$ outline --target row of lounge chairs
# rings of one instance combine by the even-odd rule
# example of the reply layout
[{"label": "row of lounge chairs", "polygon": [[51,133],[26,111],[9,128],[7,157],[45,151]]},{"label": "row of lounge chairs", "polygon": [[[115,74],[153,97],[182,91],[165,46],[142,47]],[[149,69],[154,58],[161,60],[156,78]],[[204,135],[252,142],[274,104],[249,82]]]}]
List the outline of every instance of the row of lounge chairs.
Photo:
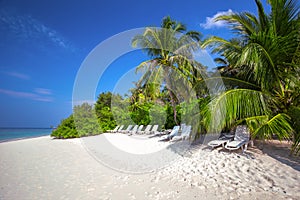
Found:
[{"label": "row of lounge chairs", "polygon": [[[119,125],[114,129],[107,132],[113,133],[120,132],[118,133],[139,134],[145,134],[150,135],[150,137],[162,136],[159,141],[175,141],[188,139],[191,135],[192,127],[189,125],[182,124],[181,126],[174,126],[170,132],[159,132],[158,129],[159,125],[147,125],[143,131],[144,125],[129,125],[125,130],[123,125]],[[241,148],[243,153],[247,150],[248,143],[254,143],[250,139],[250,132],[246,125],[240,125],[236,128],[235,132],[231,132],[227,134],[222,133],[217,140],[212,140],[207,144],[213,148],[221,146],[226,149],[231,150],[236,150]]]},{"label": "row of lounge chairs", "polygon": [[192,127],[189,125],[182,124],[181,126],[174,126],[174,128],[170,131],[161,131],[163,132],[158,131],[159,125],[147,125],[145,129],[143,131],[144,126],[142,125],[138,125],[132,126],[134,125],[128,125],[128,126],[125,130],[123,125],[118,126],[114,129],[107,132],[114,133],[123,133],[131,135],[132,134],[138,134],[149,135],[149,137],[152,137],[163,136],[160,141],[175,141],[188,139],[190,136]]},{"label": "row of lounge chairs", "polygon": [[176,141],[188,139],[190,137],[192,129],[192,126],[183,124],[180,126],[174,126],[170,134],[163,136],[161,140],[159,141]]},{"label": "row of lounge chairs", "polygon": [[124,127],[124,125],[119,125],[115,127],[116,128],[112,130],[108,130],[107,132],[114,133],[120,133],[137,134],[155,134],[159,131],[158,130],[159,125],[147,125],[145,129],[143,131],[144,125],[138,125],[132,126],[134,125],[127,125],[129,126],[125,129],[123,129]]},{"label": "row of lounge chairs", "polygon": [[[221,146],[226,149],[231,150],[236,150],[240,148],[241,148],[243,153],[246,151],[249,143],[253,146],[253,142],[250,137],[250,131],[247,127],[246,125],[239,125],[238,127],[237,125],[235,132],[231,132],[228,134],[224,133],[220,135],[220,137],[216,140],[212,140],[207,144],[213,148]],[[184,125],[178,126],[174,126],[174,127],[170,134],[167,135],[163,137],[160,141],[174,141],[183,140],[189,138],[191,133],[191,126],[183,124]],[[181,134],[180,132],[181,129]]]}]

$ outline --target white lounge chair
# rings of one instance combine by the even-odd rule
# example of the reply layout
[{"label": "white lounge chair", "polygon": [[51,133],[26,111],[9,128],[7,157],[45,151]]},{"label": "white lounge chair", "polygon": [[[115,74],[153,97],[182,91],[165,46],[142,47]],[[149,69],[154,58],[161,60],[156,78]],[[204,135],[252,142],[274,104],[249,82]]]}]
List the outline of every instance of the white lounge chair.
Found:
[{"label": "white lounge chair", "polygon": [[233,140],[234,138],[234,134],[236,134],[232,131],[228,134],[229,133],[225,134],[227,133],[221,133],[221,134],[218,139],[210,141],[208,144],[208,146],[212,147],[213,148],[220,146],[225,147],[225,144]]},{"label": "white lounge chair", "polygon": [[145,125],[140,125],[136,131],[134,132],[130,132],[133,134],[138,134],[136,133],[141,132],[144,126]]},{"label": "white lounge chair", "polygon": [[122,130],[118,132],[124,133],[127,133],[132,129],[133,125],[128,125],[127,129],[126,130]]},{"label": "white lounge chair", "polygon": [[151,129],[150,134],[154,134],[154,135],[160,132],[158,132],[159,125],[155,125],[152,127],[152,131]]},{"label": "white lounge chair", "polygon": [[117,131],[120,126],[121,125],[117,125],[113,130],[107,130],[107,132],[112,133],[116,131]]},{"label": "white lounge chair", "polygon": [[138,134],[149,134],[152,127],[152,125],[147,125],[144,131],[137,131]]},{"label": "white lounge chair", "polygon": [[152,129],[149,133],[148,131],[149,137],[150,138],[161,136],[163,135],[163,132],[158,131],[159,125],[153,125]]},{"label": "white lounge chair", "polygon": [[163,138],[159,141],[168,141],[172,139],[173,137],[178,135],[179,133],[180,126],[174,126],[170,134],[169,134],[164,137],[161,137]]},{"label": "white lounge chair", "polygon": [[135,125],[132,129],[127,132],[127,133],[131,134],[135,134],[137,131],[139,126],[137,125]]},{"label": "white lounge chair", "polygon": [[121,132],[124,127],[124,125],[122,125],[115,131],[112,132],[114,133]]},{"label": "white lounge chair", "polygon": [[181,135],[175,135],[171,140],[171,141],[175,141],[184,140],[188,138],[189,138],[189,137],[191,133],[191,128],[193,128],[189,125],[184,125],[181,132]]},{"label": "white lounge chair", "polygon": [[241,148],[243,153],[247,150],[248,143],[250,142],[250,130],[244,125],[239,125],[236,130],[234,139],[231,141],[226,143],[225,148],[229,150],[236,150],[240,148]]}]

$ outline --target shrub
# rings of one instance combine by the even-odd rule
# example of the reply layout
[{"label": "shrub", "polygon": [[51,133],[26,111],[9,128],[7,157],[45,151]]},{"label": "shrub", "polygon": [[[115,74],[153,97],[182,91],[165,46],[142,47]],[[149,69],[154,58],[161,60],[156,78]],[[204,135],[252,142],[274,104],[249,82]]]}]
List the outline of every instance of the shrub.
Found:
[{"label": "shrub", "polygon": [[82,105],[74,106],[73,112],[75,125],[77,130],[80,137],[84,136],[95,135],[99,134],[103,132],[101,129],[95,113],[95,110],[93,106],[87,103],[83,103]]},{"label": "shrub", "polygon": [[79,135],[76,129],[74,121],[73,115],[70,115],[69,117],[61,121],[60,125],[53,131],[52,130],[51,136],[59,139],[74,138],[78,138],[79,136]]}]

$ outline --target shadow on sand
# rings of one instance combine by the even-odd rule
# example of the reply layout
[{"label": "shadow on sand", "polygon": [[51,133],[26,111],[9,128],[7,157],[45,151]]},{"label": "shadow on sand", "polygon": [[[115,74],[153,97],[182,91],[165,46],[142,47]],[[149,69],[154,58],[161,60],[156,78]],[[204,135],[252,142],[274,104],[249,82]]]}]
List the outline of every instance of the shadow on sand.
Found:
[{"label": "shadow on sand", "polygon": [[175,143],[168,146],[168,150],[169,149],[176,153],[187,157],[191,156],[191,151],[196,150],[208,150],[222,152],[232,153],[236,153],[240,156],[246,157],[250,159],[255,159],[257,154],[265,154],[275,159],[284,164],[289,166],[298,171],[300,171],[300,157],[295,156],[291,155],[290,150],[291,144],[285,141],[281,142],[276,140],[267,141],[263,141],[255,140],[253,147],[248,146],[246,153],[242,153],[241,149],[233,151],[230,151],[221,147],[213,149],[206,144],[210,141],[216,139],[216,135],[202,135],[194,142],[190,142],[190,146],[185,146],[189,148],[184,149],[183,151],[182,146],[175,142]]},{"label": "shadow on sand", "polygon": [[290,149],[291,145],[292,144],[285,141],[281,142],[280,142],[276,140],[272,140],[270,141],[255,141],[256,146],[260,151],[261,149],[262,153],[266,154],[271,157],[281,162],[282,163],[287,165],[298,171],[300,171],[300,157],[295,156],[291,155]]}]

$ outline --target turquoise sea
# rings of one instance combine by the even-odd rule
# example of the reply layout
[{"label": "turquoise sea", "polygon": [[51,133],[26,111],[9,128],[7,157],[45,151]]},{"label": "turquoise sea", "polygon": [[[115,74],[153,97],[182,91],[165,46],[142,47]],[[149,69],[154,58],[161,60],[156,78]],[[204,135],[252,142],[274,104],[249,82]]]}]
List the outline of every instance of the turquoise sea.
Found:
[{"label": "turquoise sea", "polygon": [[50,135],[53,129],[49,128],[0,128],[0,142],[23,139],[28,138],[43,136]]}]

